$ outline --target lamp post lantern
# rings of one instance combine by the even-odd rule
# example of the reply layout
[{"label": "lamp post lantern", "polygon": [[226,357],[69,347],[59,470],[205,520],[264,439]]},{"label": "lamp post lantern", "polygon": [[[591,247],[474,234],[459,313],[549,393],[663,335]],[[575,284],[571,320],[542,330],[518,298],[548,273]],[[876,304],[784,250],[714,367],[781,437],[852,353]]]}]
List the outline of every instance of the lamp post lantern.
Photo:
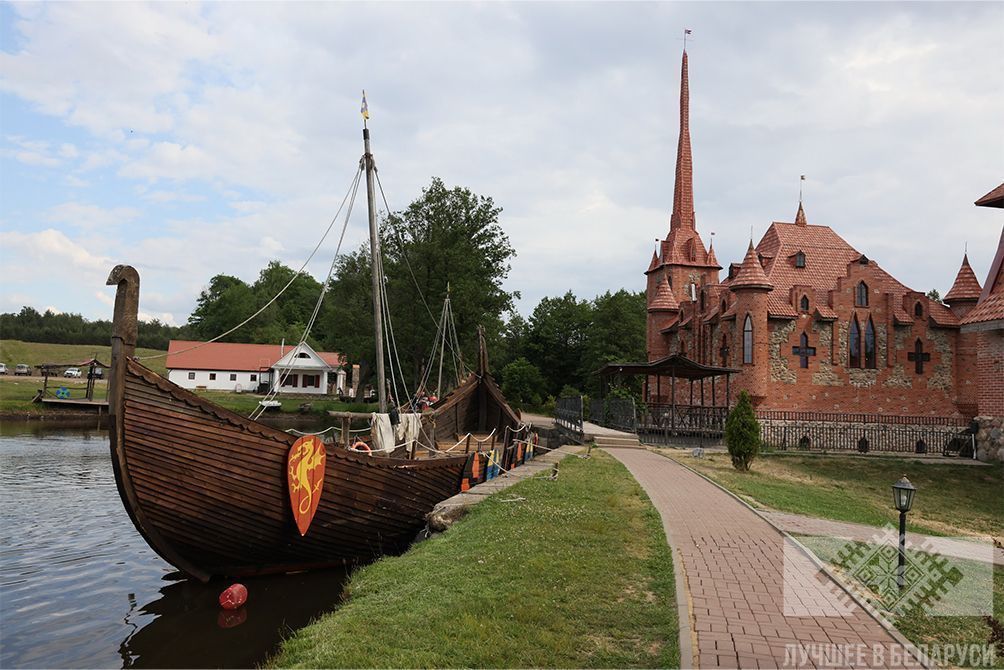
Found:
[{"label": "lamp post lantern", "polygon": [[904,475],[901,479],[892,485],[894,505],[900,514],[899,521],[899,546],[897,576],[898,589],[903,590],[905,586],[905,553],[906,531],[906,514],[911,509],[914,496],[917,488]]}]

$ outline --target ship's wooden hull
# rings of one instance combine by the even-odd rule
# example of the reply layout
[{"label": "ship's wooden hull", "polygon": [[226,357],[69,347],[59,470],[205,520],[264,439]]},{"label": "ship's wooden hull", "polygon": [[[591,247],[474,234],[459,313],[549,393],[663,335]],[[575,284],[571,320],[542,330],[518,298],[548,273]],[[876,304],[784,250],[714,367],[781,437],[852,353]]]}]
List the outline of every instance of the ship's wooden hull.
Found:
[{"label": "ship's wooden hull", "polygon": [[119,493],[138,529],[161,556],[183,571],[204,581],[215,575],[240,576],[337,565],[404,549],[425,523],[425,516],[436,503],[459,491],[467,456],[433,458],[421,461],[373,457],[336,448],[329,449],[320,504],[307,534],[301,538],[290,508],[286,469],[287,455],[296,437],[222,409],[171,383],[131,359],[126,361],[121,376],[121,391],[113,408],[112,453]]}]

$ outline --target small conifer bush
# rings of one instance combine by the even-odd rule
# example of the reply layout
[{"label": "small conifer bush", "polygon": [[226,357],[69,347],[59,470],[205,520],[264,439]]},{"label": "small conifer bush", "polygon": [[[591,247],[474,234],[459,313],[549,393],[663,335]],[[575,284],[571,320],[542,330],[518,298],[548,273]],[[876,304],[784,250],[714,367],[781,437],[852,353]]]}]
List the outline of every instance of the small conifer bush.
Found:
[{"label": "small conifer bush", "polygon": [[728,414],[725,426],[725,440],[734,468],[744,472],[749,470],[752,463],[759,452],[761,442],[760,433],[760,425],[755,416],[749,395],[744,390],[740,395],[735,406]]}]

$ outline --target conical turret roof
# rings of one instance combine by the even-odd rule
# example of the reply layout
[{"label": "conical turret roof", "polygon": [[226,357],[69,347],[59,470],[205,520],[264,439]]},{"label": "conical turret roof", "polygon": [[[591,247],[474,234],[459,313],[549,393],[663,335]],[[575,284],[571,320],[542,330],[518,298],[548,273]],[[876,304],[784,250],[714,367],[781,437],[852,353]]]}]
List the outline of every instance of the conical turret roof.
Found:
[{"label": "conical turret roof", "polygon": [[647,270],[646,269],[646,274],[656,269],[659,265],[659,258],[657,252],[653,251],[653,255],[649,266]]},{"label": "conical turret roof", "polygon": [[968,301],[975,301],[979,299],[982,289],[970,265],[966,254],[963,259],[962,264],[952,287],[943,299],[949,303]]},{"label": "conical turret roof", "polygon": [[798,209],[795,220],[795,224],[799,226],[807,226],[807,221],[801,201],[799,201]]},{"label": "conical turret roof", "polygon": [[715,267],[721,268],[714,253],[713,244],[709,249],[707,257],[707,265]]},{"label": "conical turret roof", "polygon": [[674,295],[667,279],[664,279],[659,282],[654,299],[648,306],[648,311],[679,311],[680,307],[678,302]]},{"label": "conical turret roof", "polygon": [[730,288],[734,290],[745,288],[771,289],[774,287],[767,277],[761,265],[756,252],[751,241],[746,255],[738,272],[730,284]]}]

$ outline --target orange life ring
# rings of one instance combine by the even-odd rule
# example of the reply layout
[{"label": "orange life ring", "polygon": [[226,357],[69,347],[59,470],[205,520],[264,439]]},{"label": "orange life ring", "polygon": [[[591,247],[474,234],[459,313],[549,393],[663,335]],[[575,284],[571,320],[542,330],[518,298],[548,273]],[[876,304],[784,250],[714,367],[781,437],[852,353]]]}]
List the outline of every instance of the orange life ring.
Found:
[{"label": "orange life ring", "polygon": [[353,444],[351,448],[356,451],[364,451],[368,453],[372,452],[371,448],[364,442],[360,440]]}]

